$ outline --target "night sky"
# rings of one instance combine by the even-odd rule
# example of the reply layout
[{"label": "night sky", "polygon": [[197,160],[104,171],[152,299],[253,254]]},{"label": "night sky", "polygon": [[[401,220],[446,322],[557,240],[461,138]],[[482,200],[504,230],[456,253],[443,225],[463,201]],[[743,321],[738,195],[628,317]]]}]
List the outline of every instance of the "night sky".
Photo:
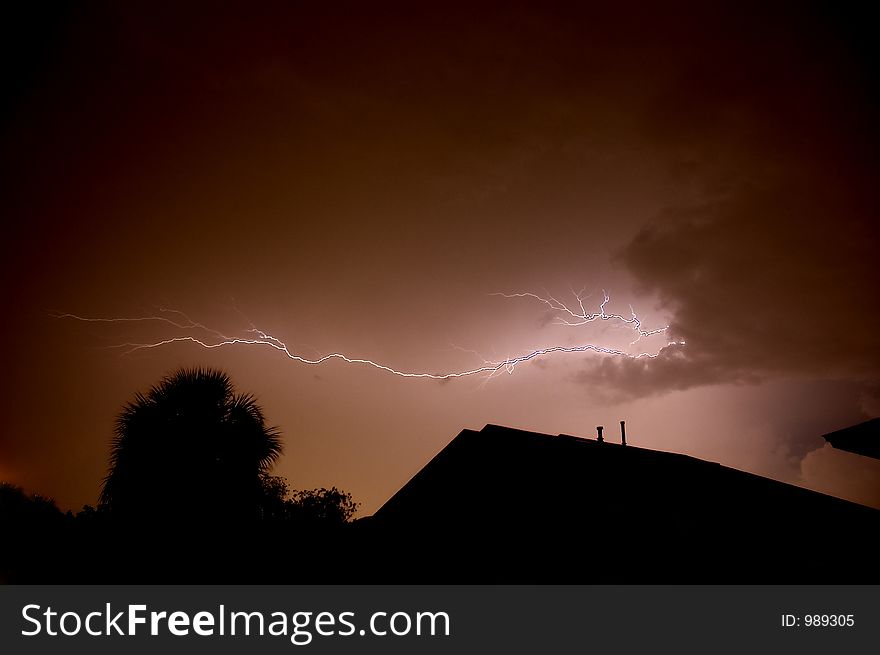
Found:
[{"label": "night sky", "polygon": [[[544,432],[594,436],[597,424],[615,441],[617,420],[626,419],[629,444],[689,454],[880,507],[880,462],[825,447],[821,434],[880,414],[878,255],[878,80],[872,14],[817,4],[638,3],[616,10],[570,6],[578,3],[65,3],[34,3],[18,12],[5,9],[0,170],[3,210],[0,477],[74,508],[97,501],[116,415],[124,403],[179,366],[207,365],[228,371],[239,390],[253,393],[285,438],[285,455],[275,469],[298,488],[337,485],[362,502],[361,514],[371,514],[460,430],[494,423]],[[164,307],[224,334],[245,337],[253,324],[308,359],[334,352],[372,360],[400,371],[457,372],[554,345],[595,344],[658,356],[638,358],[597,353],[557,353],[518,364],[511,373],[446,380],[413,379],[336,359],[312,367],[263,344],[204,349],[190,341],[134,351],[111,346],[214,333],[156,322],[85,322],[56,315],[102,318],[169,316]],[[580,290],[587,312],[598,311],[603,289],[611,296],[604,310],[630,317],[630,304],[646,329],[670,327],[632,346],[631,324],[600,320],[578,328],[554,323],[558,315],[532,297],[505,298],[492,293],[551,295],[575,308]]]}]

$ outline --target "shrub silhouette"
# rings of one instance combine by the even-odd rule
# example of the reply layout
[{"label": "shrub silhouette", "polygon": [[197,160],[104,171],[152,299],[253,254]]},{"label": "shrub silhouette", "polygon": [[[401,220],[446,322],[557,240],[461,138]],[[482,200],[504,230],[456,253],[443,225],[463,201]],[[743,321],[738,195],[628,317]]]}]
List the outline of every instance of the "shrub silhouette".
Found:
[{"label": "shrub silhouette", "polygon": [[335,487],[328,489],[324,488],[309,490],[303,490],[294,492],[290,501],[292,518],[307,524],[341,525],[350,521],[357,509],[357,504],[349,493],[341,491]]},{"label": "shrub silhouette", "polygon": [[27,494],[18,486],[8,483],[0,483],[0,584],[24,582],[42,582],[51,577],[58,563],[57,553],[51,553],[52,548],[63,538],[66,518],[52,499],[35,494]]},{"label": "shrub silhouette", "polygon": [[351,494],[340,490],[335,487],[306,490],[291,490],[285,477],[261,474],[261,515],[263,519],[273,521],[289,521],[300,527],[336,527],[350,522],[358,507]]},{"label": "shrub silhouette", "polygon": [[45,523],[49,521],[58,520],[63,516],[53,499],[36,494],[28,494],[19,486],[5,482],[0,484],[0,518],[4,525],[29,525],[37,523]]},{"label": "shrub silhouette", "polygon": [[234,522],[258,517],[261,494],[261,474],[265,474],[282,451],[278,429],[267,426],[261,409],[252,395],[236,393],[228,376],[221,371],[197,368],[178,370],[125,406],[117,418],[110,459],[110,470],[103,483],[101,501],[116,518],[144,521],[198,524],[208,521]]}]

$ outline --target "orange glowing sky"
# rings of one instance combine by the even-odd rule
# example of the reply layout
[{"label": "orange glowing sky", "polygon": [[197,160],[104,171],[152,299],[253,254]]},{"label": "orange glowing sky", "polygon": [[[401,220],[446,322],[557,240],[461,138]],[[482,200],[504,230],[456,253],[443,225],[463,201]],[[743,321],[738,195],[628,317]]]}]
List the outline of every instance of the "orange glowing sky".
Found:
[{"label": "orange glowing sky", "polygon": [[[352,492],[369,515],[460,430],[495,423],[545,432],[587,435],[626,418],[631,444],[689,454],[880,506],[876,462],[823,447],[820,434],[878,415],[880,368],[875,330],[880,314],[877,289],[877,82],[869,17],[802,5],[667,4],[623,12],[550,3],[339,4],[323,7],[278,2],[157,8],[152,3],[98,3],[24,12],[9,22],[0,157],[5,204],[2,249],[3,428],[0,432],[0,477],[56,498],[64,508],[96,502],[115,415],[126,401],[178,366],[203,365],[224,368],[241,390],[253,393],[285,437],[285,455],[276,470],[299,488],[334,485]],[[664,324],[688,349],[637,362],[588,354],[544,358],[491,380],[409,380],[334,360],[316,368],[293,363],[269,348],[234,347],[207,351],[182,343],[125,355],[106,346],[145,337],[144,327],[86,324],[52,318],[52,311],[98,317],[151,315],[157,306],[172,307],[227,333],[254,323],[307,355],[339,351],[409,370],[458,370],[480,362],[454,345],[500,359],[543,345],[620,338],[611,325],[577,333],[554,326],[540,306],[492,297],[491,292],[548,291],[560,296],[585,285],[625,315],[631,303],[648,328]]]}]

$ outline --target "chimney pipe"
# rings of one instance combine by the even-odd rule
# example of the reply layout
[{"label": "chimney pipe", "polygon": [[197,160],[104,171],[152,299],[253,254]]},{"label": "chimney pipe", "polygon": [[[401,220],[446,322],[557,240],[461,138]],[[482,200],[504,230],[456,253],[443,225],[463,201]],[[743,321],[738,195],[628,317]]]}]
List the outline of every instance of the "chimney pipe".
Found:
[{"label": "chimney pipe", "polygon": [[621,419],[620,423],[621,437],[621,442],[624,447],[626,444],[626,440],[625,421]]},{"label": "chimney pipe", "polygon": [[604,441],[603,436],[603,426],[597,426],[597,430],[598,434],[597,441],[601,443],[602,442]]}]

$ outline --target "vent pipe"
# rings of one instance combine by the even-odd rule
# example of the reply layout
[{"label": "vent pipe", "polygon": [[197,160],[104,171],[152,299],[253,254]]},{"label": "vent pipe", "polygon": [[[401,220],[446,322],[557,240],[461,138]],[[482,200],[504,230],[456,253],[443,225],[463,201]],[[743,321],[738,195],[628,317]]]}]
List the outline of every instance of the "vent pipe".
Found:
[{"label": "vent pipe", "polygon": [[620,421],[621,441],[622,445],[625,446],[626,444],[626,437],[625,422],[626,421],[622,420]]},{"label": "vent pipe", "polygon": [[597,440],[600,443],[604,441],[603,436],[603,426],[597,426],[597,431],[598,435]]}]

